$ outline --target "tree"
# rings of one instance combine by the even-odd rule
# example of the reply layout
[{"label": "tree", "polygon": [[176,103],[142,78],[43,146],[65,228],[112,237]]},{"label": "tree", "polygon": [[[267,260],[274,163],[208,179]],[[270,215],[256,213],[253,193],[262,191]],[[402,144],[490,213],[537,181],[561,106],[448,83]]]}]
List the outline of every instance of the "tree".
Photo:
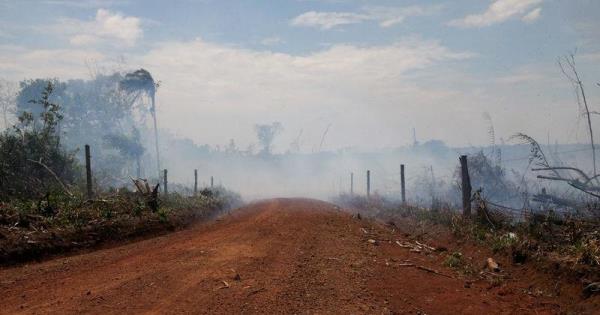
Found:
[{"label": "tree", "polygon": [[225,151],[226,153],[231,155],[236,154],[240,151],[239,150],[236,145],[234,139],[230,139],[229,143],[228,144],[225,148]]},{"label": "tree", "polygon": [[[39,124],[40,107],[28,101],[37,98],[50,80],[54,88],[49,101],[61,104],[61,114],[63,118],[58,126],[61,142],[67,150],[81,149],[85,143],[94,148],[108,147],[108,150],[94,150],[94,165],[96,169],[96,179],[100,183],[112,184],[121,183],[130,175],[135,174],[135,170],[131,172],[131,157],[114,146],[107,145],[105,137],[110,136],[116,136],[129,138],[136,137],[131,131],[135,128],[143,133],[142,124],[147,116],[148,110],[132,100],[133,96],[120,89],[120,82],[124,79],[124,75],[117,73],[107,75],[97,74],[90,80],[75,79],[64,82],[56,79],[45,80],[39,79],[21,81],[16,103],[18,113],[28,112],[32,113],[35,120],[34,124]],[[114,174],[122,174],[121,178],[115,177]]]},{"label": "tree", "polygon": [[114,134],[108,135],[104,137],[106,143],[110,146],[118,150],[121,154],[127,158],[136,162],[137,168],[136,173],[138,178],[142,177],[141,176],[141,158],[145,150],[143,146],[140,142],[140,134],[137,128],[134,127],[130,136],[119,134]]},{"label": "tree", "polygon": [[161,174],[159,152],[159,147],[157,123],[155,101],[155,96],[156,90],[160,83],[155,81],[149,72],[143,68],[130,73],[126,74],[124,79],[120,83],[121,89],[133,94],[135,100],[144,93],[150,97],[151,101],[150,112],[153,118],[153,122],[155,138],[156,159],[157,165],[157,174],[160,179]]},{"label": "tree", "polygon": [[[469,173],[472,187],[475,189],[482,189],[485,196],[488,200],[497,202],[501,201],[505,203],[518,204],[510,201],[515,201],[519,200],[520,196],[518,192],[518,187],[508,178],[504,168],[500,165],[493,163],[491,159],[486,156],[482,150],[467,157]],[[460,187],[461,170],[458,166],[454,173],[454,179],[457,187]]]},{"label": "tree", "polygon": [[[21,81],[19,84],[20,89],[16,97],[16,113],[19,117],[23,113],[28,113],[32,114],[32,123],[34,127],[39,124],[41,119],[42,119],[41,114],[45,109],[31,100],[36,100],[41,95],[48,92],[47,90],[49,85],[51,88],[51,93],[47,95],[47,101],[52,103],[63,104],[68,103],[68,96],[65,94],[66,90],[66,84],[55,78],[53,79],[38,79]],[[61,128],[58,125],[57,128]]]},{"label": "tree", "polygon": [[578,190],[596,198],[600,198],[600,176],[597,172],[596,161],[595,143],[592,125],[591,114],[597,113],[590,110],[585,92],[584,85],[576,68],[575,53],[573,53],[560,57],[557,62],[563,74],[574,87],[577,97],[577,103],[583,110],[582,115],[586,118],[590,141],[591,153],[593,169],[591,175],[576,167],[550,164],[538,142],[530,136],[520,133],[512,137],[518,139],[531,146],[530,164],[534,163],[537,167],[532,169],[532,171],[543,172],[547,174],[537,176],[537,178],[563,182]]},{"label": "tree", "polygon": [[0,79],[0,109],[2,113],[3,123],[3,128],[8,128],[11,123],[9,117],[15,114],[16,110],[15,102],[16,102],[17,89],[17,85],[14,83],[6,80]]},{"label": "tree", "polygon": [[271,150],[272,144],[275,138],[283,129],[281,122],[274,122],[270,124],[255,124],[255,130],[259,143],[262,148],[259,154],[267,155],[271,155]]},{"label": "tree", "polygon": [[0,198],[5,200],[12,197],[23,198],[39,197],[58,186],[70,193],[66,185],[74,181],[76,172],[76,165],[73,154],[68,153],[60,146],[60,136],[58,130],[59,123],[63,119],[60,106],[51,100],[54,89],[52,82],[48,81],[39,99],[33,99],[28,102],[37,109],[38,115],[28,111],[23,111],[18,118],[18,122],[13,128],[4,132],[0,137]]},{"label": "tree", "polygon": [[565,77],[570,81],[574,88],[577,96],[577,102],[579,106],[583,105],[584,111],[582,115],[586,117],[590,139],[590,143],[592,151],[593,172],[593,176],[597,176],[595,144],[591,119],[591,115],[586,96],[583,82],[581,80],[578,72],[576,68],[575,57],[575,53],[571,53],[558,59],[558,64]]}]

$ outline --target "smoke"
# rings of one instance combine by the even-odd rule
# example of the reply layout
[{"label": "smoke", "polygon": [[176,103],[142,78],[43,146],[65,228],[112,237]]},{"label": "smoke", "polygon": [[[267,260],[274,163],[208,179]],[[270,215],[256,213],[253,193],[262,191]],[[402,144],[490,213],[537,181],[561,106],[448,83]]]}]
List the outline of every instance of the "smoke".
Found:
[{"label": "smoke", "polygon": [[[333,119],[321,128],[313,128],[308,135],[304,128],[289,127],[280,122],[246,124],[244,141],[198,126],[203,132],[212,133],[211,138],[222,138],[223,144],[197,143],[189,137],[172,133],[169,126],[155,133],[156,112],[153,101],[158,85],[147,70],[128,72],[96,75],[92,79],[63,81],[52,79],[56,87],[51,99],[60,105],[64,118],[60,126],[62,145],[78,154],[82,160],[82,145],[91,144],[94,175],[97,183],[104,188],[131,185],[129,177],[148,178],[152,183],[161,182],[156,173],[157,157],[155,153],[156,139],[160,139],[158,150],[161,156],[161,169],[168,169],[171,186],[183,193],[190,193],[194,180],[194,170],[198,170],[200,187],[211,185],[211,177],[217,186],[223,186],[240,193],[248,200],[271,197],[298,196],[327,199],[333,196],[350,192],[350,173],[354,174],[354,193],[366,194],[366,171],[371,171],[371,193],[391,199],[400,199],[400,164],[406,165],[406,184],[408,201],[413,204],[427,206],[442,202],[457,206],[461,200],[457,172],[459,154],[469,154],[474,190],[481,189],[484,196],[493,202],[513,207],[521,207],[531,195],[543,190],[573,196],[574,192],[552,183],[541,182],[529,171],[530,149],[527,145],[509,145],[496,143],[494,126],[490,114],[484,114],[485,123],[480,133],[488,135],[490,145],[477,147],[451,147],[440,140],[412,141],[412,144],[375,148],[340,147],[330,144],[329,134],[338,132],[339,122]],[[548,145],[544,147],[555,164],[565,163],[584,168],[591,165],[585,145]],[[36,79],[21,82],[20,91],[16,98],[16,111],[31,110],[29,100],[34,98],[48,80]],[[345,142],[353,142],[353,134],[346,134]],[[377,137],[366,132],[364,136]],[[239,129],[245,125],[232,127]],[[241,148],[238,143],[246,143]]]}]

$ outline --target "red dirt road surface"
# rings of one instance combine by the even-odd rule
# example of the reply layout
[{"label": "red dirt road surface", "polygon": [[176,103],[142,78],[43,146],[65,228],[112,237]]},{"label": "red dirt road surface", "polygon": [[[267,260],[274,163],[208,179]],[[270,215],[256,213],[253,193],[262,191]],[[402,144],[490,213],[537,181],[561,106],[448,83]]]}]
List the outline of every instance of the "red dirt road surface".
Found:
[{"label": "red dirt road surface", "polygon": [[[407,237],[391,227],[368,220],[356,218],[333,205],[318,201],[302,199],[277,199],[252,204],[209,224],[203,224],[168,235],[89,253],[0,270],[0,313],[55,314],[91,313],[106,314],[144,313],[162,314],[166,313],[239,314],[252,313],[275,314],[557,314],[560,307],[551,298],[537,297],[518,289],[498,291],[484,281],[471,283],[454,270],[444,267],[441,262],[447,253],[416,253],[397,245],[396,240],[405,241]],[[527,280],[512,280],[511,288],[528,288]]]}]

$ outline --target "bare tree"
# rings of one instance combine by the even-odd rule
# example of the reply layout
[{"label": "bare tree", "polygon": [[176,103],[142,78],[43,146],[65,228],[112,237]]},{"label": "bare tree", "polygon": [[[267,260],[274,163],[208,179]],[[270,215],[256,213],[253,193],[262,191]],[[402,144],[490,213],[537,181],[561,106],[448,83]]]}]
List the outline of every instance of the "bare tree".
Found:
[{"label": "bare tree", "polygon": [[537,178],[565,182],[572,187],[597,198],[600,198],[600,186],[597,185],[600,175],[595,175],[589,176],[583,171],[577,168],[568,166],[553,166],[551,165],[538,142],[530,136],[520,133],[512,137],[520,140],[525,143],[529,144],[531,148],[530,164],[534,163],[537,167],[532,169],[532,171],[543,171],[550,172],[552,175],[538,175]]},{"label": "bare tree", "polygon": [[301,137],[303,133],[303,129],[301,129],[298,135],[290,145],[290,152],[297,153],[301,152],[300,151],[300,143]]},{"label": "bare tree", "polygon": [[570,54],[560,57],[557,62],[563,74],[572,84],[576,92],[578,105],[584,109],[583,115],[586,117],[587,121],[590,139],[590,143],[592,151],[593,171],[593,176],[597,175],[595,145],[591,120],[591,112],[589,108],[585,92],[584,85],[580,78],[579,74],[576,68],[575,57],[575,52],[570,53]]},{"label": "bare tree", "polygon": [[[592,155],[593,173],[590,175],[578,168],[570,166],[562,166],[552,165],[548,160],[541,147],[537,141],[531,137],[520,133],[513,137],[531,145],[531,149],[530,166],[534,161],[536,166],[532,171],[543,172],[550,172],[545,175],[538,175],[537,178],[556,181],[561,181],[576,189],[596,198],[600,198],[600,176],[597,172],[595,145],[591,118],[591,114],[597,113],[590,110],[586,95],[584,86],[576,67],[575,56],[575,52],[558,58],[557,62],[563,74],[573,86],[575,90],[577,98],[577,103],[580,109],[584,109],[582,115],[586,117]],[[537,197],[545,200],[549,200],[548,196],[545,192],[541,195],[537,195]],[[560,199],[560,203],[566,204],[572,202],[565,202]],[[551,196],[550,200],[558,199]]]}]

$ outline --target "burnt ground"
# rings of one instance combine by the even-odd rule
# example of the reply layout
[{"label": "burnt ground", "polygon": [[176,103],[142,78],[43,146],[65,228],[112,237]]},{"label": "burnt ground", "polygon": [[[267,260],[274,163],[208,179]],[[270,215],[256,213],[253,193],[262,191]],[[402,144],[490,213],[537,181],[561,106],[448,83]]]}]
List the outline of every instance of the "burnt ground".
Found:
[{"label": "burnt ground", "polygon": [[600,304],[598,296],[584,300],[579,294],[577,284],[558,283],[551,274],[531,264],[515,266],[497,257],[502,269],[497,278],[482,277],[480,273],[468,274],[444,264],[448,253],[460,250],[476,268],[480,268],[490,250],[455,242],[449,234],[437,233],[426,237],[427,245],[435,248],[418,251],[398,244],[417,244],[413,236],[405,229],[355,217],[332,204],[306,199],[277,199],[252,204],[214,222],[201,224],[174,233],[121,246],[43,262],[0,269],[0,313],[57,314],[84,313],[120,314],[125,313],[251,313],[432,314],[593,314]]}]

